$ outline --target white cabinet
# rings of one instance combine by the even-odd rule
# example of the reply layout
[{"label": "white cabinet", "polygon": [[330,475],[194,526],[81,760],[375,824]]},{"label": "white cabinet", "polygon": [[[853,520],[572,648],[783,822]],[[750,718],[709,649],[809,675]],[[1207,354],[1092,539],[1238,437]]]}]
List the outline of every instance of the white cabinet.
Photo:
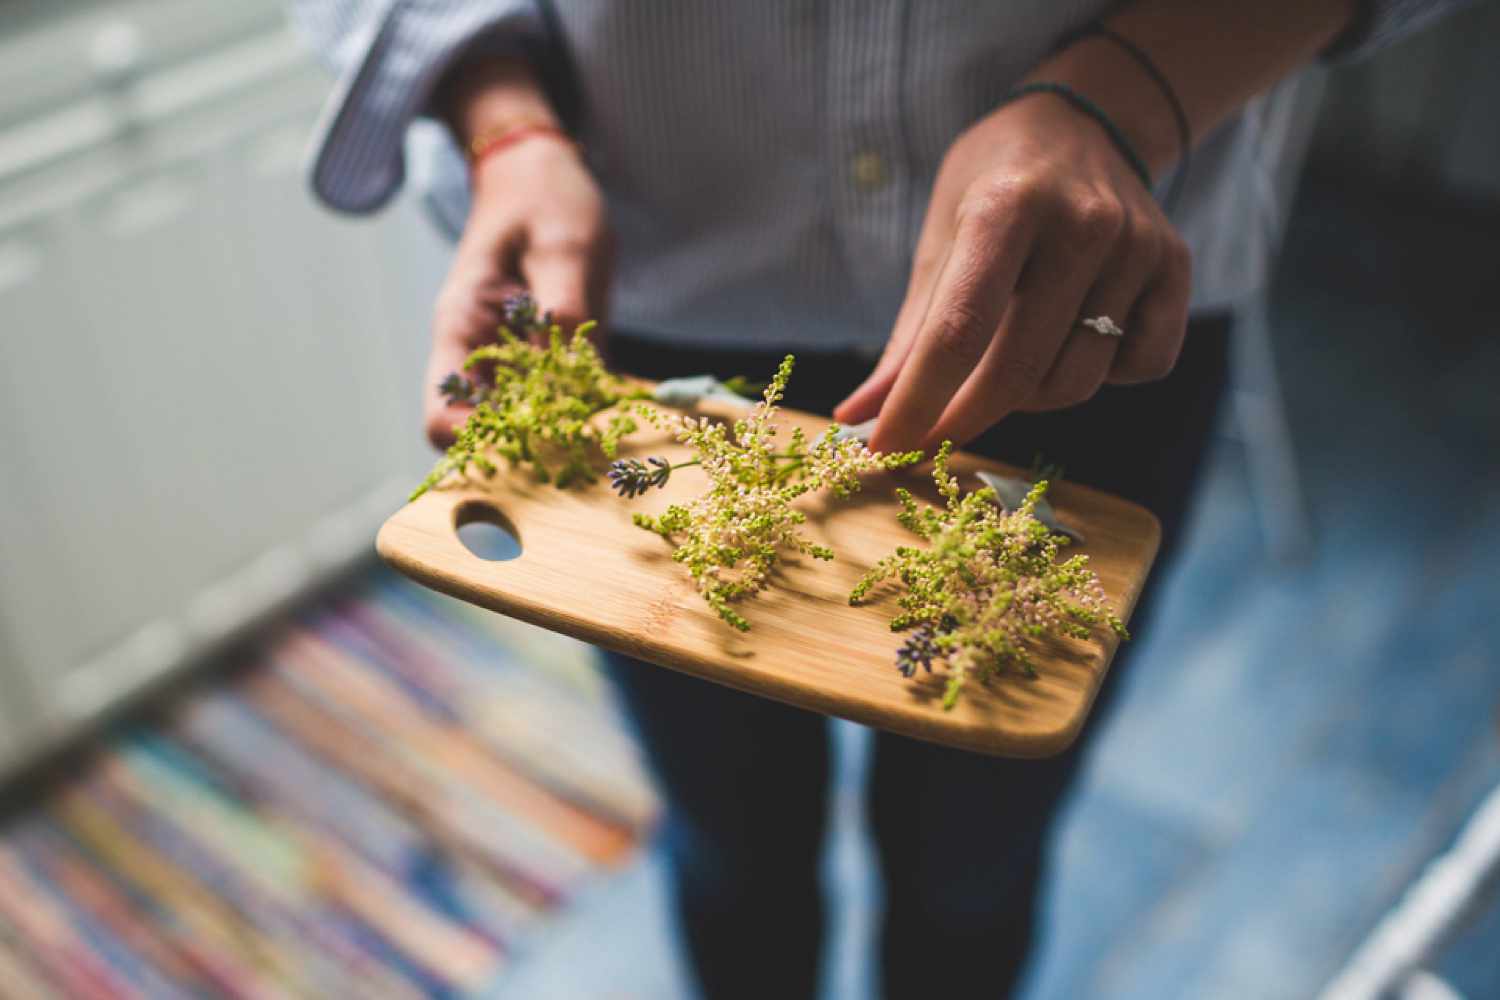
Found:
[{"label": "white cabinet", "polygon": [[15,3],[0,23],[0,135],[0,744],[0,755],[60,734],[369,547],[375,528],[428,459],[416,433],[417,355],[428,290],[406,273],[433,274],[438,267],[409,217],[359,224],[326,215],[308,197],[298,170],[307,135],[328,84],[288,34],[273,0],[160,0],[154,3]]}]

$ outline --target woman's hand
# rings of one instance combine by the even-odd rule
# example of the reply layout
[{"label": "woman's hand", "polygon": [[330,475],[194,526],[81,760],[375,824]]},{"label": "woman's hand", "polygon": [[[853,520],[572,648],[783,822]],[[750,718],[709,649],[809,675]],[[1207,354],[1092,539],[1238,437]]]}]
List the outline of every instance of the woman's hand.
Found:
[{"label": "woman's hand", "polygon": [[424,399],[425,430],[434,445],[445,448],[471,412],[467,406],[449,405],[436,387],[445,376],[460,369],[471,350],[495,340],[505,297],[527,289],[566,331],[586,319],[605,319],[614,250],[602,194],[571,146],[550,137],[531,137],[482,161],[476,180],[473,207],[433,311],[433,340]]},{"label": "woman's hand", "polygon": [[[587,319],[606,320],[615,248],[602,193],[572,144],[545,132],[526,137],[481,159],[474,173],[472,209],[433,311],[433,338],[424,397],[424,424],[433,445],[446,448],[472,409],[449,403],[436,387],[446,375],[459,370],[472,349],[495,341],[505,297],[527,289],[566,331]],[[552,121],[551,107],[524,64],[489,60],[456,69],[444,95],[450,128],[461,144],[495,123]]]},{"label": "woman's hand", "polygon": [[[834,412],[841,422],[855,423],[880,415],[872,446],[883,451],[935,448],[943,439],[963,444],[1014,411],[1060,408],[1085,401],[1105,382],[1128,383],[1160,378],[1172,369],[1184,335],[1191,284],[1190,254],[1187,247],[1099,123],[1055,94],[1038,93],[1005,105],[969,129],[952,145],[939,171],[916,252],[908,291],[886,351],[873,375]],[[1101,335],[1078,321],[1108,315],[1126,331],[1122,338]]]},{"label": "woman's hand", "polygon": [[[1098,122],[1056,94],[1038,93],[1017,100],[982,119],[954,143],[941,166],[915,255],[911,280],[887,350],[873,376],[834,412],[839,421],[852,424],[880,415],[871,445],[881,450],[931,449],[947,438],[961,445],[1015,410],[1046,410],[1084,401],[1104,382],[1127,383],[1162,377],[1172,369],[1183,337],[1190,294],[1189,250]],[[1352,22],[1358,0],[1134,0],[1119,5],[1105,24],[1146,54],[1161,76],[1157,82],[1120,43],[1087,36],[1047,58],[1030,76],[1071,85],[1110,114],[1155,175],[1180,154],[1181,137],[1162,84],[1172,87],[1191,136],[1202,136],[1325,46]],[[1107,316],[1124,329],[1124,338],[1107,337],[1078,324],[1081,319]]]}]

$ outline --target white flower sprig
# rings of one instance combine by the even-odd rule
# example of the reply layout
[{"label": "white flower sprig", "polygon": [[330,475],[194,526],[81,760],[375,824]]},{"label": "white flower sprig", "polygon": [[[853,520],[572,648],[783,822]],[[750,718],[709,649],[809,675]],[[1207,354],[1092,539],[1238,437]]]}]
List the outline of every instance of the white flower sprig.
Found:
[{"label": "white flower sprig", "polygon": [[963,495],[956,478],[946,471],[950,445],[945,443],[936,457],[934,478],[946,502],[946,509],[920,508],[909,492],[898,488],[901,524],[929,541],[927,548],[902,547],[873,566],[851,594],[850,603],[857,604],[879,580],[898,577],[909,591],[897,601],[905,611],[891,622],[892,631],[914,630],[896,655],[898,669],[908,677],[943,660],[949,675],[942,706],[951,710],[969,680],[985,681],[1010,664],[1035,677],[1037,667],[1027,648],[1027,640],[1051,633],[1088,639],[1092,625],[1103,623],[1123,639],[1129,638],[1083,554],[1057,563],[1058,548],[1067,542],[1033,517],[1033,509],[1047,488],[1045,480],[1036,484],[1020,507],[1006,514],[993,503],[994,489],[987,488]]},{"label": "white flower sprig", "polygon": [[633,496],[664,484],[673,469],[699,465],[710,480],[707,491],[687,503],[671,505],[661,516],[635,515],[635,523],[677,544],[672,558],[688,567],[706,601],[725,622],[744,632],[749,623],[730,603],[762,589],[783,548],[826,560],[834,558],[831,550],[808,539],[799,530],[806,516],[792,507],[793,500],[823,488],[844,499],[860,488],[860,473],[908,465],[921,459],[921,452],[885,455],[871,451],[860,441],[839,438],[837,424],[811,443],[802,429],[794,426],[789,443],[779,444],[775,416],[795,359],[789,355],[753,410],[731,426],[712,418],[667,413],[643,405],[636,410],[648,421],[694,449],[697,458],[674,466],[655,458],[649,467],[639,462],[618,461],[610,476],[623,496]]}]

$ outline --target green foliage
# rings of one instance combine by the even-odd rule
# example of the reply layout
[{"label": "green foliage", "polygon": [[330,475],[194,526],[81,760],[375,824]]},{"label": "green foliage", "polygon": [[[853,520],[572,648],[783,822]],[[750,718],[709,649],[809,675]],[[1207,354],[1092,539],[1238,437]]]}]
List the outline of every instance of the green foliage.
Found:
[{"label": "green foliage", "polygon": [[[594,483],[598,477],[594,469],[596,450],[612,458],[621,437],[637,428],[629,412],[612,415],[600,428],[593,416],[624,401],[646,398],[649,394],[607,371],[587,335],[595,324],[585,323],[568,339],[544,317],[530,330],[524,312],[519,334],[508,327],[499,328],[500,342],[474,350],[463,367],[474,376],[451,375],[439,388],[452,399],[476,405],[474,412],[457,434],[457,440],[410,497],[414,499],[453,473],[466,474],[471,467],[488,476],[497,471],[491,453],[517,466],[528,465],[540,481],[553,481],[560,489],[576,479]],[[526,335],[547,326],[548,346],[533,347]],[[554,472],[546,462],[560,458],[561,466]]]},{"label": "green foliage", "polygon": [[1007,666],[1017,666],[1033,677],[1037,669],[1026,642],[1049,633],[1085,638],[1101,622],[1123,639],[1129,635],[1109,606],[1101,585],[1082,554],[1057,563],[1058,548],[1067,541],[1051,533],[1031,513],[1048,486],[1045,480],[1036,484],[1019,510],[1006,515],[992,502],[994,490],[984,489],[964,495],[946,465],[951,446],[946,442],[936,457],[934,478],[946,502],[944,510],[918,504],[907,490],[898,490],[901,524],[929,542],[925,549],[904,546],[872,567],[850,596],[851,605],[861,601],[878,581],[896,578],[908,588],[898,602],[904,611],[892,621],[892,631],[914,631],[897,655],[897,668],[910,677],[921,667],[931,672],[934,662],[945,661],[948,677],[943,706],[951,710],[969,680],[985,681]]},{"label": "green foliage", "polygon": [[672,505],[657,518],[637,513],[634,523],[677,543],[673,558],[687,566],[707,602],[724,621],[744,632],[750,625],[731,605],[732,601],[763,589],[783,547],[824,560],[833,558],[834,552],[807,539],[799,529],[806,517],[791,506],[794,500],[816,490],[827,489],[842,499],[859,489],[861,472],[907,465],[920,459],[920,452],[881,456],[856,440],[837,440],[837,424],[812,442],[795,426],[785,446],[777,441],[776,413],[795,360],[789,355],[750,413],[730,426],[715,419],[666,413],[645,406],[638,409],[644,417],[696,451],[696,460],[678,466],[628,467],[618,463],[620,492],[627,497],[664,483],[671,468],[699,464],[709,478],[709,489],[688,503]]}]

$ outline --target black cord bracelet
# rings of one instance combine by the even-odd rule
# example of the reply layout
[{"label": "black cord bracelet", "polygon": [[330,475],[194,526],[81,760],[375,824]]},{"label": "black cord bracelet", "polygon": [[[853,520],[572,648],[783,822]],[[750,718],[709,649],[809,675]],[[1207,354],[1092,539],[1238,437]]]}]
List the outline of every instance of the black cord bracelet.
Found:
[{"label": "black cord bracelet", "polygon": [[1090,100],[1067,85],[1053,81],[1034,81],[1007,89],[993,99],[985,109],[983,114],[987,115],[1001,107],[1018,99],[1036,93],[1052,93],[1064,98],[1076,108],[1097,121],[1103,128],[1113,143],[1149,191],[1152,186],[1150,172],[1134,146],[1119,128],[1110,116]]},{"label": "black cord bracelet", "polygon": [[1065,35],[1059,40],[1053,51],[1059,51],[1084,38],[1097,36],[1107,39],[1132,56],[1157,85],[1166,99],[1178,128],[1180,143],[1180,156],[1174,169],[1171,186],[1162,200],[1162,208],[1168,213],[1174,207],[1181,193],[1189,171],[1192,139],[1190,126],[1182,104],[1163,73],[1143,50],[1131,40],[1101,23],[1093,22]]}]

